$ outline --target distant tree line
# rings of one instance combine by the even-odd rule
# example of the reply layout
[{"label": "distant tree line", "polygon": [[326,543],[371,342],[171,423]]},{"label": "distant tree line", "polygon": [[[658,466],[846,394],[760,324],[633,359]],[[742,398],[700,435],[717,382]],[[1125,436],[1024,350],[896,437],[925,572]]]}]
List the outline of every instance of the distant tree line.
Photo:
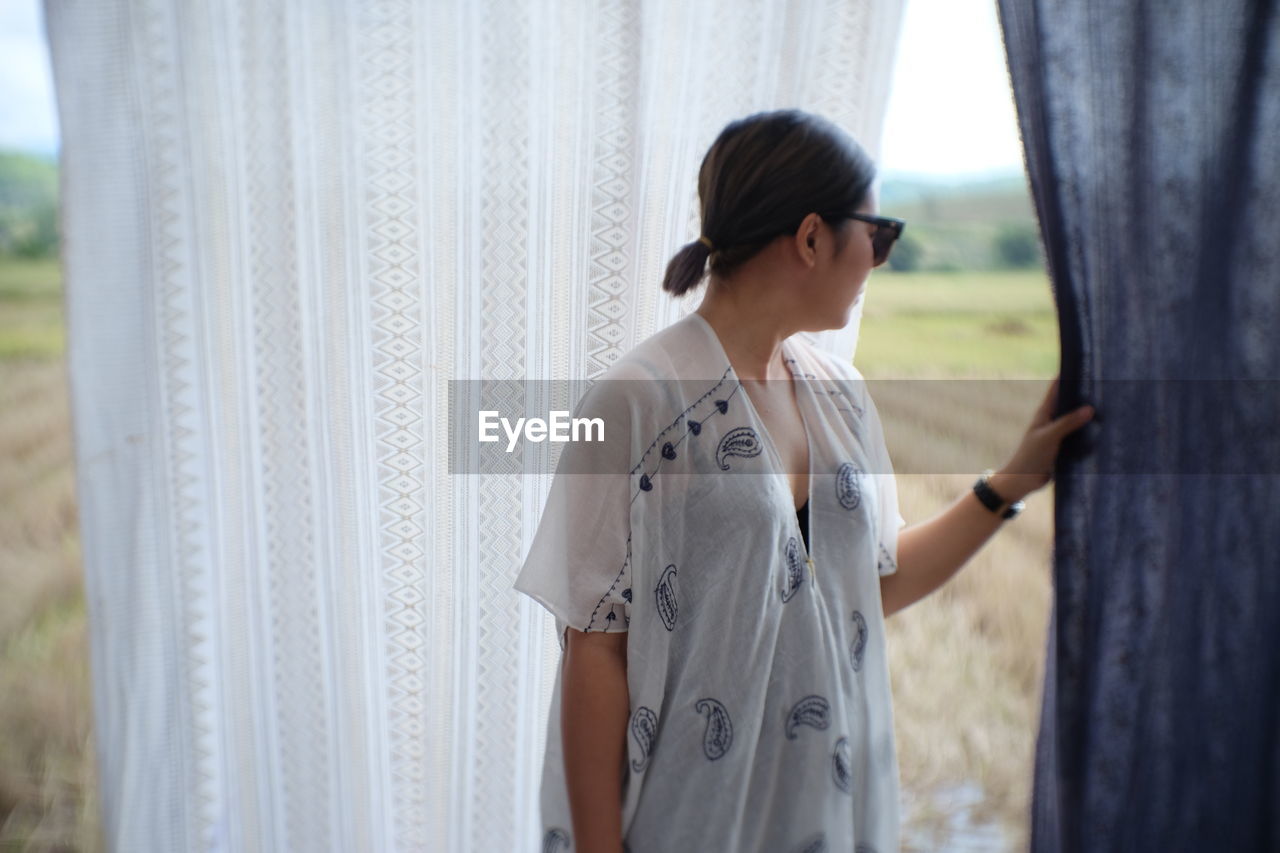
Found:
[{"label": "distant tree line", "polygon": [[1042,265],[1040,240],[1037,228],[1033,225],[1004,225],[994,239],[994,254],[999,264],[1005,268],[1032,268]]},{"label": "distant tree line", "polygon": [[27,259],[36,258],[57,257],[59,241],[56,205],[42,205],[34,209],[22,210],[0,210],[0,254]]},{"label": "distant tree line", "polygon": [[[887,183],[884,196],[894,203],[881,205],[888,216],[901,209],[909,225],[889,257],[887,268],[899,272],[974,269],[1030,269],[1044,266],[1043,251],[1024,179],[1019,178],[991,188],[976,184],[974,189],[956,186],[943,195],[935,189],[910,188],[914,195]],[[56,161],[24,153],[0,151],[0,256],[31,258],[57,257],[59,243],[58,172]],[[890,198],[895,191],[901,200]]]},{"label": "distant tree line", "polygon": [[[926,236],[918,237],[908,228],[895,245],[886,264],[892,270],[901,272],[924,271],[948,271],[967,268],[1023,269],[1043,268],[1044,262],[1038,229],[1034,223],[1006,223],[1001,225],[989,239],[989,245],[979,246],[964,245],[965,251],[960,251],[956,244],[968,241],[970,238],[940,234],[938,229],[923,229]],[[972,259],[965,262],[957,262],[956,257]]]},{"label": "distant tree line", "polygon": [[25,153],[0,152],[0,256],[27,258],[57,257],[59,242],[57,164]]}]

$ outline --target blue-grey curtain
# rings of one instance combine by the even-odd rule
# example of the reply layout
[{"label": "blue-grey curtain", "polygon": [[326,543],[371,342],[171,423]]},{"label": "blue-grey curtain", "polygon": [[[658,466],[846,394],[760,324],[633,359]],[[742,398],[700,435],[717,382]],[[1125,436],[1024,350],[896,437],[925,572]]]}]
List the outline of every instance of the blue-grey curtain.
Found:
[{"label": "blue-grey curtain", "polygon": [[1035,851],[1186,850],[1280,851],[1280,487],[1275,466],[1280,352],[1280,11],[1265,0],[1157,3],[1150,0],[997,0],[1028,168],[1060,320],[1062,360],[1059,413],[1088,401],[1098,408],[1095,422],[1066,440],[1055,471],[1054,607],[1049,637],[1032,810],[1032,847]]}]

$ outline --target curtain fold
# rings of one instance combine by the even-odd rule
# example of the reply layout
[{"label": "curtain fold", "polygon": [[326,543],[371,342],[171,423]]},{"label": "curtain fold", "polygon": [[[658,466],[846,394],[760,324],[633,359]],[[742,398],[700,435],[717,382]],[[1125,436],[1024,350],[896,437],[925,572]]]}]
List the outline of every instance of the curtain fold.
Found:
[{"label": "curtain fold", "polygon": [[1280,503],[1275,425],[1280,422],[1280,339],[1275,332],[1280,313],[1280,10],[1264,0],[1172,4],[1108,1],[997,0],[1025,153],[1059,314],[1062,349],[1060,413],[1087,401],[1098,408],[1094,423],[1065,440],[1055,476],[1054,602],[1036,760],[1031,846],[1035,851],[1192,850],[1280,850],[1280,619],[1280,529],[1271,522]]},{"label": "curtain fold", "polygon": [[[628,0],[559,3],[294,0],[208,4],[179,0],[45,0],[62,136],[62,205],[69,361],[104,829],[110,850],[532,850],[537,846],[537,783],[558,644],[546,616],[511,588],[551,477],[451,473],[449,379],[591,379],[634,344],[696,307],[698,296],[674,303],[659,287],[669,256],[697,235],[696,176],[702,154],[726,122],[758,110],[800,106],[840,123],[876,158],[903,3]],[[820,345],[851,358],[860,310],[849,328],[820,336]]]}]

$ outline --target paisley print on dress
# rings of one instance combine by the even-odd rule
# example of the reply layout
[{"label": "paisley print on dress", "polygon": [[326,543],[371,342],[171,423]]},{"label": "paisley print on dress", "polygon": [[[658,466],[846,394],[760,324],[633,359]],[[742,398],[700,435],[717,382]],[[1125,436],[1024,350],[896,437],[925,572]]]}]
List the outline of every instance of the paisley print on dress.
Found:
[{"label": "paisley print on dress", "polygon": [[841,506],[848,510],[855,510],[861,504],[861,495],[860,472],[852,462],[845,462],[840,465],[837,471],[835,482],[837,497]]},{"label": "paisley print on dress", "polygon": [[877,564],[878,571],[883,572],[887,569],[890,570],[896,570],[896,562],[893,557],[883,543],[879,543],[879,554]]},{"label": "paisley print on dress", "polygon": [[838,410],[850,432],[855,435],[861,435],[866,428],[862,421],[864,415],[863,410],[852,403],[840,392],[833,393],[833,399],[839,397],[844,404],[837,407]]},{"label": "paisley print on dress", "polygon": [[794,853],[826,853],[827,849],[827,845],[824,833],[820,832],[807,838],[795,849]]},{"label": "paisley print on dress", "polygon": [[637,743],[641,756],[639,760],[631,760],[632,771],[641,772],[646,767],[656,741],[657,731],[657,715],[650,709],[641,705],[633,716],[630,727],[631,732]]},{"label": "paisley print on dress", "polygon": [[732,743],[732,726],[730,717],[724,705],[714,698],[705,698],[698,701],[695,706],[696,710],[707,717],[703,740],[704,753],[708,759],[715,760],[725,756]]},{"label": "paisley print on dress", "polygon": [[810,726],[816,729],[826,729],[830,722],[830,708],[828,700],[818,695],[809,695],[797,702],[788,713],[785,729],[786,738],[793,741],[799,736],[794,733],[796,729],[802,725]]},{"label": "paisley print on dress", "polygon": [[673,631],[676,623],[677,613],[677,595],[676,580],[677,570],[675,564],[670,564],[664,570],[655,591],[656,610],[662,622],[668,631]]},{"label": "paisley print on dress", "polygon": [[867,621],[860,611],[855,610],[852,615],[853,623],[853,639],[850,646],[850,657],[854,671],[860,671],[866,647],[868,635]]},{"label": "paisley print on dress", "polygon": [[798,540],[794,537],[789,537],[786,547],[786,585],[781,594],[782,600],[785,604],[792,598],[804,580],[803,561],[801,557]]},{"label": "paisley print on dress", "polygon": [[743,426],[731,429],[722,438],[717,448],[716,455],[717,464],[721,470],[729,470],[730,466],[725,460],[733,456],[748,458],[758,456],[762,451],[762,444],[756,432],[750,427]]},{"label": "paisley print on dress", "polygon": [[543,853],[566,853],[570,848],[570,837],[567,831],[559,827],[551,827],[546,833],[543,839],[541,849]]},{"label": "paisley print on dress", "polygon": [[851,746],[847,737],[842,736],[837,740],[832,756],[832,767],[833,779],[837,787],[845,793],[852,793]]}]

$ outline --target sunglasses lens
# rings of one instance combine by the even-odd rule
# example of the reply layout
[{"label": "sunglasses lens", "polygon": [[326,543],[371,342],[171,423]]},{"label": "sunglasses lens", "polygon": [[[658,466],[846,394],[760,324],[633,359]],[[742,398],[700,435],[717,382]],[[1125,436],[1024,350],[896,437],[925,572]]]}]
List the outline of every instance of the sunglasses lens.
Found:
[{"label": "sunglasses lens", "polygon": [[882,264],[886,261],[892,246],[894,239],[892,232],[888,229],[884,227],[877,228],[873,238],[874,260],[876,265]]}]

